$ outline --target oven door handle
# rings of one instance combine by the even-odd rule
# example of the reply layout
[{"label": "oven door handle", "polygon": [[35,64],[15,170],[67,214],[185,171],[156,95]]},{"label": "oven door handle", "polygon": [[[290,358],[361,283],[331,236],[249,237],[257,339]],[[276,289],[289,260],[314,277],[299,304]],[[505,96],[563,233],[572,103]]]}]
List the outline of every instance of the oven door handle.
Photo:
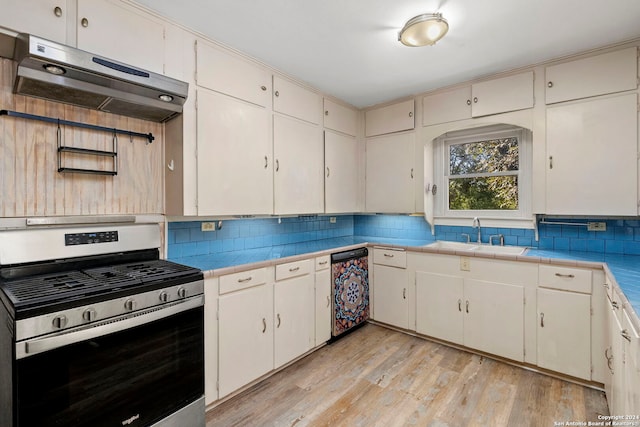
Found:
[{"label": "oven door handle", "polygon": [[94,325],[89,325],[71,329],[57,334],[16,343],[16,360],[51,350],[128,329],[168,317],[204,305],[204,295],[199,295],[181,301],[164,308],[153,308],[105,320]]}]

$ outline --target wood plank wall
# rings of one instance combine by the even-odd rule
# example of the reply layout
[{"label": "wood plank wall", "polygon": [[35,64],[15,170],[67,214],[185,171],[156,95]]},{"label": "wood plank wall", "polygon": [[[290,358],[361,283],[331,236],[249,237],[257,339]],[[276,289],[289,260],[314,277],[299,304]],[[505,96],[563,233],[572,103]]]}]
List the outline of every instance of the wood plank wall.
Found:
[{"label": "wood plank wall", "polygon": [[[144,133],[152,132],[156,140],[148,145],[144,139],[134,138],[131,143],[128,136],[118,135],[118,175],[106,176],[63,173],[58,172],[56,125],[0,115],[0,217],[15,217],[122,214],[162,214],[164,210],[164,175],[163,170],[164,126],[160,124],[13,94],[14,62],[7,59],[0,59],[0,109],[10,110]],[[62,145],[111,151],[113,134],[96,131],[62,126]],[[63,158],[63,165],[69,167],[112,170],[112,159],[105,157],[73,155],[66,153]]]}]

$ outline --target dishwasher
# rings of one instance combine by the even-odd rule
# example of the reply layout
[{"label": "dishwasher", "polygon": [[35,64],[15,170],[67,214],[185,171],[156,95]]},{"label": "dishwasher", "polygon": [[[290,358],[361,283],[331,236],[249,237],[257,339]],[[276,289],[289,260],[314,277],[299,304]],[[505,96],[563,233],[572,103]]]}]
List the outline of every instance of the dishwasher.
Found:
[{"label": "dishwasher", "polygon": [[368,270],[368,248],[359,248],[343,252],[331,254],[332,274],[332,338],[334,339],[340,335],[347,332],[369,320],[369,293]]}]

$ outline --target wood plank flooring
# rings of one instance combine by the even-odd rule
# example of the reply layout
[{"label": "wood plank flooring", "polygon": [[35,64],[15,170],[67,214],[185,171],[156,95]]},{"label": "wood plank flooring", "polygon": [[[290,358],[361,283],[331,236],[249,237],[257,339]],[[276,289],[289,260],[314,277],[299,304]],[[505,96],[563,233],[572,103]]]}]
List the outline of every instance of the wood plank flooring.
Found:
[{"label": "wood plank flooring", "polygon": [[526,370],[374,325],[368,324],[351,334],[315,352],[298,362],[209,411],[206,427],[229,426],[419,426],[441,427],[480,426],[554,426],[554,422],[581,421],[597,421],[598,414],[609,414],[604,393]]}]

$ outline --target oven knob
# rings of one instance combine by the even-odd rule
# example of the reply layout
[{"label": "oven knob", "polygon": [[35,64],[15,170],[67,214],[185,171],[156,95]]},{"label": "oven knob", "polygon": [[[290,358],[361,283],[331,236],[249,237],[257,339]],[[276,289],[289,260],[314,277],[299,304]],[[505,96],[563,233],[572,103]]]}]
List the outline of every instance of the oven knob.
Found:
[{"label": "oven knob", "polygon": [[85,309],[82,315],[83,320],[89,322],[96,320],[97,316],[97,314],[96,310],[92,308]]},{"label": "oven knob", "polygon": [[187,293],[185,288],[181,287],[179,287],[177,291],[178,297],[181,298],[185,298]]},{"label": "oven knob", "polygon": [[127,299],[124,304],[124,306],[126,310],[131,311],[135,310],[137,307],[137,302],[133,299]]},{"label": "oven knob", "polygon": [[165,291],[161,291],[159,295],[159,297],[160,301],[164,303],[168,301],[168,293]]},{"label": "oven knob", "polygon": [[54,328],[61,329],[65,327],[67,325],[68,321],[67,317],[64,315],[58,315],[53,318],[52,323]]}]

